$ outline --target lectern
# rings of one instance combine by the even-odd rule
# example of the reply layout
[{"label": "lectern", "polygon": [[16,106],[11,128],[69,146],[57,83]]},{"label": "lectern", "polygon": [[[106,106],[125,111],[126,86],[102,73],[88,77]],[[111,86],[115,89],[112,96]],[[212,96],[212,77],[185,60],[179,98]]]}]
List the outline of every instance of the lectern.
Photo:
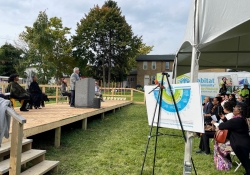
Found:
[{"label": "lectern", "polygon": [[85,78],[76,82],[75,91],[75,107],[79,108],[83,108],[92,107],[93,105],[93,101],[95,93],[95,80],[92,78]]}]

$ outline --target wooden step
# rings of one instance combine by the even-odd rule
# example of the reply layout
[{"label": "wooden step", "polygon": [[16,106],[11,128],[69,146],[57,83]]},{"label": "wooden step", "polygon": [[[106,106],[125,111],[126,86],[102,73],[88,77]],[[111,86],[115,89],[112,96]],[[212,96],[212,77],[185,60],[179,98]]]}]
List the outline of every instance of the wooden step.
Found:
[{"label": "wooden step", "polygon": [[42,175],[51,170],[53,170],[57,171],[57,166],[58,166],[60,162],[58,161],[53,161],[45,160],[40,163],[36,165],[21,173],[21,175]]},{"label": "wooden step", "polygon": [[[10,150],[11,142],[7,142],[2,144],[1,145],[0,150],[0,154],[6,152]],[[24,139],[23,138],[22,145],[26,145],[27,144],[32,143],[33,140],[31,139]]]},{"label": "wooden step", "polygon": [[[21,154],[21,165],[25,164],[26,163],[43,155],[46,153],[46,150],[38,150],[32,149],[30,150],[25,152]],[[0,174],[2,174],[8,172],[10,167],[10,159],[7,159],[1,162],[0,163]]]}]

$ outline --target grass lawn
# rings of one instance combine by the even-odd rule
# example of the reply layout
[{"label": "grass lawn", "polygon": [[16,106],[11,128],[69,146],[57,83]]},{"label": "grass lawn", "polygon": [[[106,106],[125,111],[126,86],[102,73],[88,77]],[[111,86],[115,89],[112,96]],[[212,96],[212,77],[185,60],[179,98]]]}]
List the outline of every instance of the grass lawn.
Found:
[{"label": "grass lawn", "polygon": [[[144,156],[145,147],[147,142],[147,137],[150,128],[148,125],[145,105],[130,105],[112,113],[105,114],[105,120],[101,120],[100,116],[93,117],[88,120],[88,129],[85,131],[80,128],[82,122],[77,122],[73,124],[62,127],[61,148],[53,148],[53,130],[34,137],[34,141],[33,148],[47,149],[46,159],[51,160],[60,160],[59,173],[51,173],[51,175],[136,175],[140,174],[141,167]],[[174,136],[159,136],[158,141],[155,172],[156,175],[178,175],[182,174],[184,153],[184,141],[182,137]],[[212,175],[225,174],[229,175],[242,174],[245,172],[241,166],[235,174],[233,171],[237,165],[234,164],[232,170],[228,172],[216,170],[213,161],[213,155],[198,155],[194,153],[198,147],[199,139],[194,137],[193,146],[193,158],[197,171],[197,175]],[[147,175],[151,174],[153,158],[154,142],[156,138],[152,138],[150,144],[146,162],[143,174]],[[160,128],[160,132],[168,134],[175,134],[181,136],[181,131],[172,129]],[[211,141],[210,146],[212,147],[213,143]],[[193,170],[191,174],[195,174]]]}]

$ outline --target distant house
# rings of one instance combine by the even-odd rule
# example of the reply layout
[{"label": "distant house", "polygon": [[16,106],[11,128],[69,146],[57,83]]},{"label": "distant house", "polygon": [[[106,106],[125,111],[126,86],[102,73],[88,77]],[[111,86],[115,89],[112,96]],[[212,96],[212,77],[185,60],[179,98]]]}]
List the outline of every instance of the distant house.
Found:
[{"label": "distant house", "polygon": [[137,70],[135,69],[133,70],[129,72],[131,73],[127,76],[127,80],[125,84],[125,87],[132,88],[136,88],[137,82]]},{"label": "distant house", "polygon": [[[154,81],[157,73],[164,72],[172,72],[172,68],[175,56],[174,54],[169,54],[167,55],[141,55],[136,58],[137,65],[137,69],[132,70],[128,76],[127,75],[127,79],[128,80],[123,83],[124,87],[135,88],[139,86],[154,84]],[[198,72],[226,72],[226,69],[221,69],[215,68],[217,69],[209,69],[201,70]]]}]

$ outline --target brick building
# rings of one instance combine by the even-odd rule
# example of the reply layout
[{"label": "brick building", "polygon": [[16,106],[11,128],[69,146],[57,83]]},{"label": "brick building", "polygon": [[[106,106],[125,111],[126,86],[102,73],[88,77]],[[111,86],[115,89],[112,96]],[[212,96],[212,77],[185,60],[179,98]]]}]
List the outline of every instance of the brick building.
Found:
[{"label": "brick building", "polygon": [[137,85],[142,85],[140,86],[148,85],[152,84],[152,83],[155,79],[156,74],[160,72],[171,72],[175,56],[176,55],[141,55],[136,58],[137,64]]},{"label": "brick building", "polygon": [[[141,86],[148,85],[152,84],[154,80],[157,73],[164,72],[172,72],[172,68],[175,56],[174,54],[170,54],[168,55],[141,55],[136,58],[137,64],[137,69],[130,72],[130,75],[128,75],[126,83],[127,87],[136,88],[136,86],[140,85]],[[226,72],[226,69],[221,69],[215,68],[217,69],[210,69],[200,70],[200,72]]]}]

